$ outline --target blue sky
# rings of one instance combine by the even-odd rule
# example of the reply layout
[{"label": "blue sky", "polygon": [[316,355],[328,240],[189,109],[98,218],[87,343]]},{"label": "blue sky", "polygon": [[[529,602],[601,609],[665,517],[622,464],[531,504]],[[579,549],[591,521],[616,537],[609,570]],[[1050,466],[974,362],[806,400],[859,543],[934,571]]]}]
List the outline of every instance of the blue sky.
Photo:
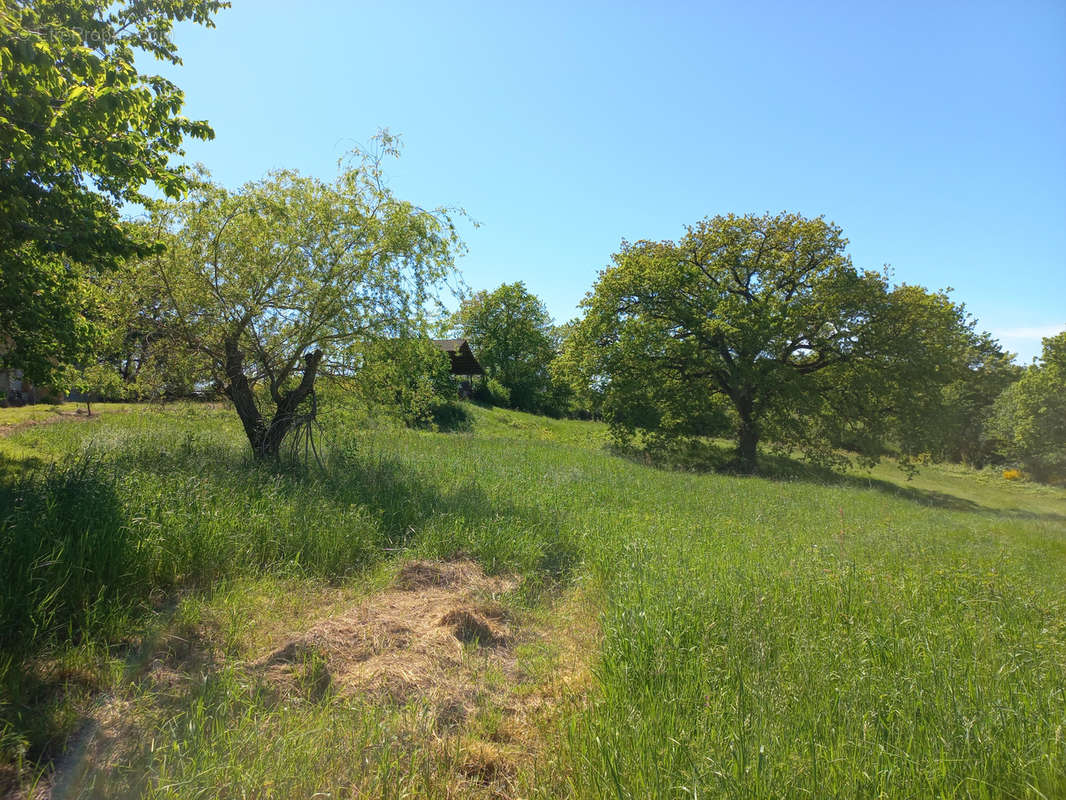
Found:
[{"label": "blue sky", "polygon": [[421,205],[460,205],[482,224],[464,234],[470,251],[459,266],[475,290],[522,279],[560,321],[568,319],[622,239],[676,239],[686,225],[709,215],[786,210],[827,217],[843,227],[858,267],[892,266],[897,281],[955,289],[953,295],[1025,363],[1040,351],[1040,338],[1066,328],[1066,4],[1060,2],[786,3],[446,3],[235,0],[210,31],[182,24],[176,33],[185,66],[142,65],[171,76],[186,91],[188,116],[212,122],[216,140],[188,144],[188,159],[204,162],[220,182],[232,187],[282,166],[327,178],[335,174],[337,158],[384,126],[404,136],[404,156],[387,167],[396,193]]}]

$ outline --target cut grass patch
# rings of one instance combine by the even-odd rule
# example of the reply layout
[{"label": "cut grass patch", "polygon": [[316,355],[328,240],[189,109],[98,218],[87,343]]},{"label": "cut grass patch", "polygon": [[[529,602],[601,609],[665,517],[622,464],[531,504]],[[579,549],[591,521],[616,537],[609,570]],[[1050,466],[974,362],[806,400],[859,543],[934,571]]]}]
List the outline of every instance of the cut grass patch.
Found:
[{"label": "cut grass patch", "polygon": [[[515,579],[486,576],[473,562],[405,562],[390,586],[348,603],[336,594],[305,596],[302,615],[288,617],[289,630],[277,630],[269,653],[253,661],[241,657],[259,636],[234,638],[218,621],[234,613],[247,618],[232,627],[249,632],[260,604],[230,606],[248,587],[225,591],[193,610],[182,608],[136,677],[105,702],[96,704],[52,780],[57,789],[74,788],[84,797],[138,794],[149,798],[199,794],[306,796],[322,790],[386,797],[391,792],[496,797],[512,795],[546,749],[561,679],[588,669],[588,640],[581,654],[567,625],[544,626],[547,617],[497,604],[514,588]],[[530,652],[538,652],[539,670],[526,670]],[[248,747],[259,738],[268,758]],[[476,620],[480,636],[468,636],[470,620]],[[520,642],[527,657],[516,654]]]}]

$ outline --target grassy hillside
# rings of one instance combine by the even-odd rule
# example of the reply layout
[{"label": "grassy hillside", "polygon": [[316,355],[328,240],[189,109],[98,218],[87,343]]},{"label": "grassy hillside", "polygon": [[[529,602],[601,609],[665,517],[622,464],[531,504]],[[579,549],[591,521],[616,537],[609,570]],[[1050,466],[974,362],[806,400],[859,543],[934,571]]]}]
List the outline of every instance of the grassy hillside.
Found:
[{"label": "grassy hillside", "polygon": [[[86,796],[131,792],[148,796],[307,796],[316,791],[377,796],[790,797],[1053,797],[1066,795],[1066,493],[955,468],[927,467],[911,482],[888,466],[842,478],[774,464],[785,480],[663,470],[608,453],[602,427],[476,407],[470,433],[436,434],[334,421],[326,430],[326,468],[275,472],[250,464],[235,416],[226,410],[178,406],[22,427],[0,438],[2,541],[3,696],[0,742],[9,780],[25,788],[65,749],[56,781]],[[424,703],[324,692],[277,698],[250,669],[289,635],[387,588],[400,562],[460,556],[478,561],[489,574],[520,576],[517,588],[500,597],[513,628],[531,631],[503,673],[486,661],[476,713],[446,730],[426,719]],[[115,739],[113,751],[83,748],[86,719]],[[482,656],[464,646],[462,662]]]}]

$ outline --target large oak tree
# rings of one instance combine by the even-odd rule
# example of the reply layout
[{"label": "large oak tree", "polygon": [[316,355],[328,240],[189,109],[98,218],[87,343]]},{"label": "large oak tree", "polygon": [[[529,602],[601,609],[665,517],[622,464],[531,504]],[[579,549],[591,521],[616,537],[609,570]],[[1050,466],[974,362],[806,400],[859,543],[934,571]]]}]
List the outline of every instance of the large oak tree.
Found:
[{"label": "large oak tree", "polygon": [[737,442],[736,465],[743,471],[754,471],[760,438],[802,448],[811,458],[833,461],[835,447],[847,446],[873,458],[890,438],[904,456],[917,451],[942,402],[941,388],[956,375],[955,365],[973,336],[963,311],[944,295],[912,286],[891,287],[883,274],[855,269],[849,260],[841,228],[823,219],[783,213],[777,215],[712,217],[689,227],[679,241],[625,243],[584,301],[585,316],[569,338],[559,369],[566,372],[579,392],[601,395],[605,418],[621,438],[640,432],[669,436],[702,436],[732,430]]}]

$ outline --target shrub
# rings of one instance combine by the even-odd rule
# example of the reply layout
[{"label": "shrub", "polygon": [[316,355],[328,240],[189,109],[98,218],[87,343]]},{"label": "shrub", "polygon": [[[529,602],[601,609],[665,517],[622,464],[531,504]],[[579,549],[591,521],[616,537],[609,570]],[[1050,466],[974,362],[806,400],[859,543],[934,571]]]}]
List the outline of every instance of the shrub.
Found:
[{"label": "shrub", "polygon": [[479,382],[475,388],[474,393],[474,398],[482,402],[495,406],[507,408],[511,406],[511,401],[510,392],[507,387],[494,378],[486,378]]},{"label": "shrub", "polygon": [[366,344],[362,349],[363,365],[354,378],[340,382],[337,388],[368,407],[396,417],[409,427],[455,430],[467,424],[466,412],[459,405],[457,388],[451,375],[447,356],[425,339],[395,339]]}]

